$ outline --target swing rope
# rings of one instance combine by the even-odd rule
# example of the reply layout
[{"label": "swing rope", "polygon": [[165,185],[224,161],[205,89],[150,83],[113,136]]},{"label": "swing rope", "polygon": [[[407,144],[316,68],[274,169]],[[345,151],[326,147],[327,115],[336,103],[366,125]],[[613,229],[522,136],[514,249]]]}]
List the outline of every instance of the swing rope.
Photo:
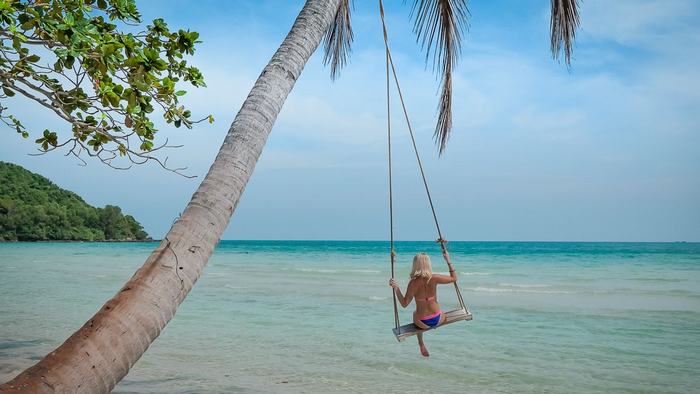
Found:
[{"label": "swing rope", "polygon": [[[388,35],[385,19],[384,9],[382,0],[379,0],[379,6],[382,25],[386,59],[386,87],[387,109],[388,164],[389,174],[389,200],[390,222],[390,245],[391,267],[391,278],[395,279],[395,262],[393,214],[393,192],[391,143],[390,98],[390,77],[392,76],[395,83],[401,105],[422,179],[438,235],[436,242],[440,244],[441,249],[445,262],[449,265],[447,246],[447,241],[443,238],[436,212],[427,181],[407,110],[391,53],[389,48]],[[396,291],[392,289],[394,297],[393,302],[395,323],[397,330],[400,325],[396,297]],[[466,306],[464,302],[457,282],[453,282],[458,301],[461,309],[466,310]]]},{"label": "swing rope", "polygon": [[[391,278],[395,280],[395,264],[396,254],[394,248],[394,236],[393,213],[393,192],[392,169],[392,157],[391,134],[390,97],[390,72],[389,68],[390,60],[390,54],[387,43],[388,39],[386,26],[383,22],[383,32],[386,52],[386,87],[387,119],[388,172],[389,194],[389,208],[390,230],[390,249],[391,271]],[[400,326],[400,322],[397,304],[396,294],[396,290],[392,288],[392,294],[394,313],[395,326],[398,330]],[[380,13],[382,16],[382,23],[384,19],[382,0],[380,0]]]}]

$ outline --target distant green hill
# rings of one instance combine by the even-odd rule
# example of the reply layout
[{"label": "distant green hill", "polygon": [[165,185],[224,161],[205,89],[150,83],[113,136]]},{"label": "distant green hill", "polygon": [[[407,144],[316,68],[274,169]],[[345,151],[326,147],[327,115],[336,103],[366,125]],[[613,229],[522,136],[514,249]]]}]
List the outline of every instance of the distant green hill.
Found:
[{"label": "distant green hill", "polygon": [[121,241],[151,239],[139,223],[131,215],[123,215],[119,206],[108,205],[103,208],[97,208],[90,205],[75,193],[62,189],[43,176],[31,172],[18,165],[0,162],[0,241],[32,241],[55,240],[94,241],[112,240]]}]

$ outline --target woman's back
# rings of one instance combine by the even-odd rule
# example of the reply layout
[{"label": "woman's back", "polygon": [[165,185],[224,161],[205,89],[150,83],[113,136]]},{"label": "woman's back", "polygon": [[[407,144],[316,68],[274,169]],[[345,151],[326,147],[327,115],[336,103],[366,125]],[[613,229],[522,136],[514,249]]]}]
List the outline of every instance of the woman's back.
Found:
[{"label": "woman's back", "polygon": [[434,277],[429,279],[420,277],[412,279],[409,285],[413,287],[413,293],[416,304],[416,315],[427,315],[439,312],[440,311],[440,307],[437,301],[437,282]]}]

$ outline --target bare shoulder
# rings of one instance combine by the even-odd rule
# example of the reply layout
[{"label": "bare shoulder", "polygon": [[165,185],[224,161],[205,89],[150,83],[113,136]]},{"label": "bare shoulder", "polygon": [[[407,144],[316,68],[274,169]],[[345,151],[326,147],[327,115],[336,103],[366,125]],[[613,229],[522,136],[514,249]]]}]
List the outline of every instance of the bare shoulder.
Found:
[{"label": "bare shoulder", "polygon": [[415,281],[411,278],[408,283],[407,285],[407,289],[409,289],[415,286]]},{"label": "bare shoulder", "polygon": [[413,279],[410,279],[407,286],[407,292],[410,291],[412,291],[415,287],[415,282],[417,282]]}]

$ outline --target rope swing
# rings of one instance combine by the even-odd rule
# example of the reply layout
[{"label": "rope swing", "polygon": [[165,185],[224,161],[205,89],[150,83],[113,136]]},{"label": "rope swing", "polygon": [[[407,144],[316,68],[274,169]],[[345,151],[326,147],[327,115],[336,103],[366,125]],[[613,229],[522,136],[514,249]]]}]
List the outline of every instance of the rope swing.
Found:
[{"label": "rope swing", "polygon": [[[440,246],[445,262],[449,264],[446,257],[447,251],[447,242],[443,237],[425,174],[410,121],[389,47],[388,33],[385,20],[383,1],[379,0],[379,8],[382,25],[386,59],[386,92],[387,116],[388,173],[390,240],[391,277],[395,280],[396,253],[394,247],[394,230],[392,162],[391,108],[390,97],[392,76],[396,87],[417,162],[434,221],[438,237],[436,241]],[[464,302],[458,284],[453,282],[460,308],[456,310],[445,313],[446,317],[443,325],[462,320],[471,320],[472,316]],[[395,326],[394,333],[399,341],[422,330],[411,324],[401,326],[398,311],[396,291],[392,288]]]}]

